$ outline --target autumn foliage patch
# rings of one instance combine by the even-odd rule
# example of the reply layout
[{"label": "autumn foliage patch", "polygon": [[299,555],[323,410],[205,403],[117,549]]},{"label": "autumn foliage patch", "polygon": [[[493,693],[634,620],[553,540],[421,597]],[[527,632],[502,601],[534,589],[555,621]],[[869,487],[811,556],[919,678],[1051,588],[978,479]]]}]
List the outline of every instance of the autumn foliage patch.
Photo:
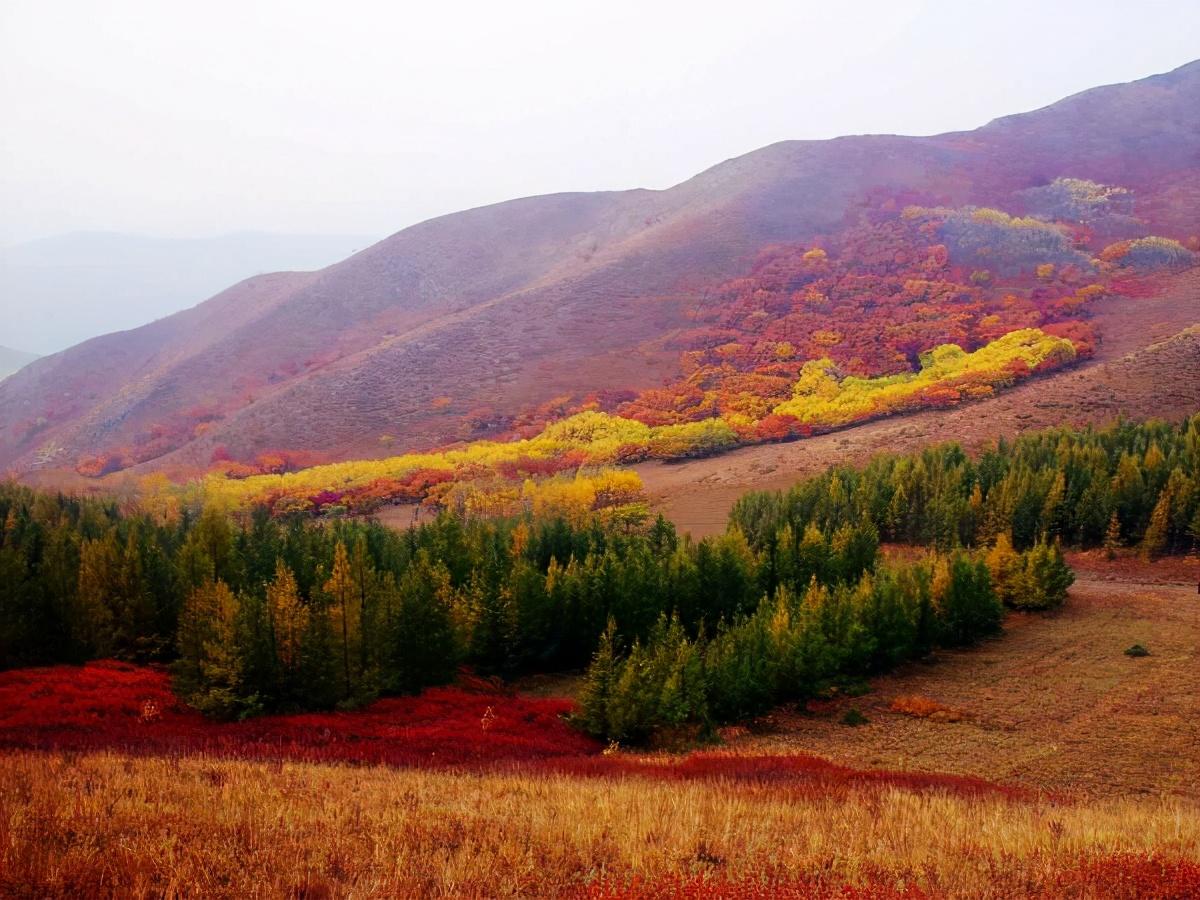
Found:
[{"label": "autumn foliage patch", "polygon": [[562,717],[573,708],[570,701],[522,697],[486,681],[469,679],[456,686],[428,690],[420,695],[383,699],[360,711],[262,717],[242,722],[214,722],[182,704],[172,693],[164,670],[103,660],[78,667],[24,669],[0,673],[0,747],[85,751],[109,749],[145,754],[209,753],[222,756],[388,764],[449,766],[539,760],[596,753],[601,747],[569,726]]},{"label": "autumn foliage patch", "polygon": [[0,749],[38,749],[77,752],[108,750],[144,755],[205,754],[235,758],[361,763],[427,768],[534,767],[539,771],[588,778],[641,778],[673,782],[716,781],[772,785],[796,795],[844,795],[857,790],[886,787],[915,791],[941,791],[963,796],[1025,797],[1030,792],[968,776],[852,769],[809,755],[751,755],[722,751],[701,751],[682,756],[601,754],[602,745],[571,727],[564,718],[576,708],[571,700],[522,696],[491,681],[465,676],[454,686],[425,690],[421,695],[382,699],[359,711],[265,716],[241,722],[218,722],[201,715],[176,699],[163,669],[101,660],[78,667],[66,666],[12,670],[0,674]]},{"label": "autumn foliage patch", "polygon": [[[461,437],[472,442],[453,449],[309,468],[223,461],[205,485],[205,494],[245,506],[266,503],[278,513],[362,512],[386,503],[421,501],[444,507],[457,503],[510,512],[530,485],[587,467],[708,455],[749,443],[789,440],[919,408],[946,408],[987,397],[1021,380],[1059,368],[1092,355],[1097,338],[1088,320],[1093,302],[1109,291],[1108,280],[1148,271],[1141,263],[1118,266],[1112,259],[1091,260],[1090,229],[987,209],[904,207],[891,197],[821,244],[785,244],[766,246],[744,274],[708,287],[690,312],[691,325],[664,338],[663,347],[680,352],[678,375],[662,387],[556,399],[519,415],[505,416],[492,409],[468,412]],[[1125,194],[1101,185],[1056,184],[1044,202],[1092,220]],[[1121,244],[1123,260],[1133,247],[1176,249],[1186,262],[1191,251],[1160,238]],[[110,471],[125,464],[123,456],[85,461],[89,475]],[[606,422],[600,438],[580,420]],[[492,435],[518,440],[477,440]]]},{"label": "autumn foliage patch", "polygon": [[963,718],[962,712],[920,695],[906,695],[896,697],[890,704],[890,710],[915,718],[934,718],[942,721],[957,722]]},{"label": "autumn foliage patch", "polygon": [[[609,878],[590,885],[577,895],[588,900],[653,900],[673,898],[704,898],[708,900],[762,900],[769,898],[793,898],[799,900],[918,900],[952,896],[942,889],[922,886],[922,872],[892,872],[869,866],[860,881],[849,883],[818,874],[806,877],[766,874],[734,876],[719,871],[725,860],[707,856],[701,846],[694,862],[715,871],[697,874],[674,872],[655,877]],[[1085,857],[1076,864],[1056,863],[1040,878],[1020,884],[1005,885],[1007,873],[998,872],[991,896],[1022,896],[1044,900],[1064,898],[1104,898],[1108,900],[1186,900],[1200,895],[1200,863],[1155,854],[1119,853]]]}]

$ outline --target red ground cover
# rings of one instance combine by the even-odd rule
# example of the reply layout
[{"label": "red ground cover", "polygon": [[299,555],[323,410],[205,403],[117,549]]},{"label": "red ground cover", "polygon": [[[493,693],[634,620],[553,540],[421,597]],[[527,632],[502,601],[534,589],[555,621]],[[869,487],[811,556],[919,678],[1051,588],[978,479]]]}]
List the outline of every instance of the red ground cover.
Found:
[{"label": "red ground cover", "polygon": [[830,885],[810,880],[763,878],[738,878],[673,874],[655,879],[634,878],[626,882],[597,883],[580,895],[587,900],[672,900],[676,898],[692,898],[708,900],[820,900],[925,900],[929,895],[914,885],[899,886],[881,878],[862,885]]},{"label": "red ground cover", "polygon": [[1200,897],[1200,862],[1152,855],[1120,853],[1084,860],[1076,867],[1057,874],[1039,895],[1049,898],[1104,897],[1110,900],[1183,900]]},{"label": "red ground cover", "polygon": [[0,673],[0,748],[45,749],[84,752],[104,749],[150,755],[206,753],[226,757],[438,767],[533,766],[539,771],[582,777],[633,777],[680,781],[723,781],[771,785],[773,789],[824,795],[875,786],[1021,798],[1029,791],[966,776],[853,769],[810,755],[745,755],[719,749],[681,755],[600,754],[601,745],[577,731],[564,718],[574,705],[568,700],[522,696],[483,679],[463,678],[456,686],[430,689],[418,696],[382,699],[359,711],[260,717],[242,722],[214,722],[182,704],[172,693],[165,670],[105,660],[85,665],[22,669]]},{"label": "red ground cover", "polygon": [[206,752],[225,756],[363,762],[396,765],[469,765],[500,761],[542,760],[558,756],[579,756],[597,752],[600,746],[573,728],[561,717],[571,709],[570,701],[522,697],[481,681],[466,681],[462,686],[431,689],[418,696],[383,699],[360,711],[260,717],[242,722],[214,722],[185,706],[172,695],[166,671],[105,660],[78,667],[33,668],[0,673],[0,747],[87,750],[107,749],[154,754]]},{"label": "red ground cover", "polygon": [[[914,900],[947,895],[942,891],[928,892],[913,883],[913,872],[903,875],[872,871],[861,884],[839,885],[819,876],[810,879],[767,875],[737,878],[719,874],[693,875],[676,873],[653,879],[636,878],[598,882],[580,892],[581,900],[667,900],[671,898],[705,898],[709,900],[761,900],[768,898],[788,898],[792,900]],[[1024,882],[994,885],[996,896],[1026,896],[1040,900],[1061,900],[1065,898],[1104,898],[1108,900],[1186,900],[1200,896],[1200,862],[1156,856],[1124,853],[1088,858],[1063,868],[1051,868],[1035,883]]]}]

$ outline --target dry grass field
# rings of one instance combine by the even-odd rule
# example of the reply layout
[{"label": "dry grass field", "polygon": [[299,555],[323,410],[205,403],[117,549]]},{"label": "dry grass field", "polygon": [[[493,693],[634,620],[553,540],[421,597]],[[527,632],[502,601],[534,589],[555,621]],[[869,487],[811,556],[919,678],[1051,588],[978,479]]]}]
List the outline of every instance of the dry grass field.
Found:
[{"label": "dry grass field", "polygon": [[[1065,897],[1186,898],[1200,893],[1200,743],[1196,727],[1200,686],[1200,617],[1195,560],[1159,565],[1076,557],[1079,578],[1068,605],[1055,615],[1010,617],[1003,638],[877,679],[866,696],[836,700],[808,714],[783,710],[740,735],[731,731],[726,749],[683,757],[666,754],[587,756],[541,764],[497,764],[437,769],[170,754],[130,756],[113,749],[88,753],[10,749],[0,758],[0,896],[435,897]],[[846,706],[861,708],[870,722],[856,729],[839,723]],[[1122,651],[1136,641],[1150,649],[1149,657],[1129,658]]]},{"label": "dry grass field", "polygon": [[1200,877],[1200,868],[1173,871],[1166,861],[1200,857],[1200,808],[1186,800],[1165,798],[1072,803],[873,788],[825,793],[762,780],[713,779],[691,783],[640,777],[601,778],[540,774],[475,774],[185,758],[134,759],[105,753],[81,758],[20,753],[6,757],[0,775],[2,892],[9,896],[217,896],[228,897],[605,895],[639,876],[650,886],[677,877],[716,879],[746,896],[769,896],[773,887],[807,897],[855,885],[867,896],[1057,896],[1060,888],[1101,891],[1085,874],[1127,854],[1159,873],[1158,886]]}]

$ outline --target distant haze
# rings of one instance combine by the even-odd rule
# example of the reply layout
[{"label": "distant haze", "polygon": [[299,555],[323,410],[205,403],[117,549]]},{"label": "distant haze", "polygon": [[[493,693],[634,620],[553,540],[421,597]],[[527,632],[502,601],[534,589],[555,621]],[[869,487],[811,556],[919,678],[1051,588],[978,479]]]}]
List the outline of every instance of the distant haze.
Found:
[{"label": "distant haze", "polygon": [[509,198],[558,191],[670,186],[719,160],[780,140],[870,132],[925,134],[973,128],[998,115],[1039,107],[1079,90],[1167,71],[1197,56],[1200,22],[1194,1],[1121,3],[1110,0],[1018,0],[1001,4],[950,2],[647,2],[643,0],[417,3],[215,0],[198,5],[124,0],[3,0],[0,20],[0,244],[84,230],[192,237],[236,232],[388,234],[423,218]]},{"label": "distant haze", "polygon": [[6,377],[36,359],[36,355],[16,350],[0,345],[0,381]]},{"label": "distant haze", "polygon": [[320,269],[370,245],[374,239],[360,236],[288,235],[245,233],[206,239],[178,240],[108,233],[78,233],[31,242],[0,250],[0,337],[8,346],[45,355],[98,335],[139,326],[193,305],[250,276],[275,271]]}]

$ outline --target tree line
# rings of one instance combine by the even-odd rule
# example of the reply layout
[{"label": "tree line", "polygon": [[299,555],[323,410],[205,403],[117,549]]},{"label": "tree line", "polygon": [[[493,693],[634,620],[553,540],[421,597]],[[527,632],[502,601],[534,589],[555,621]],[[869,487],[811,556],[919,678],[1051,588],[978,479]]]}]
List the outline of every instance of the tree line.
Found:
[{"label": "tree line", "polygon": [[[696,543],[661,518],[635,530],[600,518],[585,522],[531,515],[505,519],[471,519],[449,514],[402,532],[365,520],[315,521],[307,517],[273,518],[263,510],[238,518],[210,508],[165,519],[106,500],[40,493],[11,483],[0,487],[0,663],[7,667],[109,657],[173,664],[178,690],[197,707],[221,716],[359,704],[379,694],[410,691],[451,680],[460,664],[501,676],[584,667],[610,619],[631,639],[647,637],[664,611],[671,611],[690,631],[749,612],[779,576],[765,568],[737,530]],[[798,544],[795,579],[853,580],[876,564],[877,538],[868,526],[814,537]]]},{"label": "tree line", "polygon": [[[1183,550],[1194,538],[1198,418],[1179,426],[1121,424],[1103,432],[1055,430],[1001,445],[973,461],[955,446],[876,460],[860,471],[840,467],[781,494],[749,496],[737,505],[726,533],[696,542],[660,518],[640,525],[535,515],[490,520],[448,514],[402,532],[369,521],[271,517],[264,509],[234,517],[215,509],[154,510],[0,484],[0,665],[14,666],[111,657],[172,664],[178,690],[191,704],[218,716],[243,716],[263,711],[342,707],[449,681],[461,665],[501,676],[589,667],[581,721],[593,733],[632,741],[666,724],[720,722],[755,712],[783,698],[807,696],[836,678],[883,669],[936,647],[969,643],[998,629],[1002,605],[1040,609],[1061,602],[1071,577],[1057,544],[1107,542]],[[882,559],[880,538],[939,548],[909,562]]]},{"label": "tree line", "polygon": [[[888,669],[940,646],[966,645],[999,631],[1003,611],[984,561],[961,552],[908,564],[880,565],[855,581],[826,585],[813,578],[802,592],[783,583],[751,613],[718,623],[710,636],[689,634],[677,618],[662,616],[646,641],[635,640],[626,653],[619,652],[620,631],[611,623],[588,670],[581,702],[581,724],[592,734],[613,740],[639,742],[660,729],[735,721],[761,713],[784,700],[810,698],[834,683]],[[1060,556],[1058,561],[1065,585],[1071,581]]]},{"label": "tree line", "polygon": [[915,454],[878,456],[862,469],[839,466],[781,492],[753,492],[739,499],[730,518],[757,551],[768,553],[784,527],[800,532],[811,523],[823,530],[854,522],[872,522],[884,541],[940,547],[983,547],[1006,535],[1017,550],[1026,550],[1041,540],[1085,548],[1135,547],[1148,556],[1186,552],[1200,545],[1200,418],[1199,414],[1178,424],[1119,422],[1105,429],[1057,428],[1026,434],[1010,442],[1002,440],[973,460],[956,443],[932,447]]}]

